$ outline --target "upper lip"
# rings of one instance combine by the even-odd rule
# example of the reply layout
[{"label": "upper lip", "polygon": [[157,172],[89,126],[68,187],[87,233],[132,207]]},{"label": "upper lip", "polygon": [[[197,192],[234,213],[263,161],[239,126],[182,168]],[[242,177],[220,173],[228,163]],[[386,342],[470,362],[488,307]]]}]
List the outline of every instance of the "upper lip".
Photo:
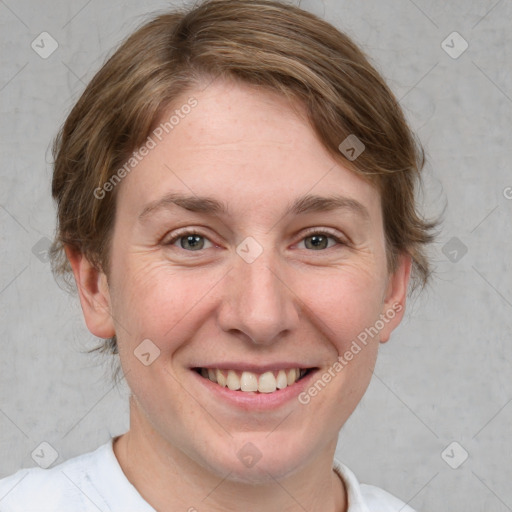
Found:
[{"label": "upper lip", "polygon": [[277,371],[297,368],[302,369],[311,369],[317,367],[310,364],[306,364],[297,362],[284,361],[282,362],[277,362],[260,365],[252,363],[236,362],[221,362],[210,364],[212,363],[196,365],[191,368],[222,369],[240,371],[249,371],[255,373],[264,373],[270,371]]}]

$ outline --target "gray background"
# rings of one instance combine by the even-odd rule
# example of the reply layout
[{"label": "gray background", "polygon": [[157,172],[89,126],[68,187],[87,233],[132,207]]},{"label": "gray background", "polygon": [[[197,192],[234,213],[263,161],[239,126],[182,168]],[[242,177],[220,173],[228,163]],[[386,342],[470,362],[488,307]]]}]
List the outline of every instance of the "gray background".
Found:
[{"label": "gray background", "polygon": [[[512,111],[512,0],[432,1],[413,0],[313,1],[301,4],[349,33],[367,52],[388,81],[427,150],[425,201],[427,213],[439,211],[447,205],[442,233],[431,251],[437,276],[427,291],[410,302],[406,319],[388,344],[382,347],[374,379],[361,404],[340,434],[337,456],[364,481],[381,486],[421,511],[512,511],[512,403],[512,289],[511,284],[512,224]],[[57,463],[94,448],[128,429],[127,388],[111,384],[108,364],[82,352],[98,342],[86,329],[77,297],[69,296],[56,285],[44,255],[45,239],[54,236],[55,212],[50,196],[51,162],[49,144],[73,103],[113,48],[152,12],[170,5],[166,2],[58,0],[44,1],[0,0],[2,47],[0,74],[1,125],[0,254],[0,318],[1,322],[0,395],[0,477],[36,464],[30,453],[45,440],[58,452]],[[469,48],[455,60],[444,51],[440,43],[455,30],[469,43]],[[60,45],[53,54],[44,60],[31,47],[31,42],[46,30]],[[462,46],[448,40],[455,52]]]}]

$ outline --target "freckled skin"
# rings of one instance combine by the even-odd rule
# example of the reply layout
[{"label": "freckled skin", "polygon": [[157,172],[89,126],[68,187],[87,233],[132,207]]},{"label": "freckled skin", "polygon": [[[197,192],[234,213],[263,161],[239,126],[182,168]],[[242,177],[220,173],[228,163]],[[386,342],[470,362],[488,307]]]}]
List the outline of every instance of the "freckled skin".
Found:
[{"label": "freckled skin", "polygon": [[[388,274],[379,191],[329,156],[306,121],[280,96],[231,82],[215,82],[205,89],[188,91],[199,103],[120,184],[112,249],[112,273],[107,287],[105,275],[95,273],[84,259],[69,254],[77,280],[85,318],[90,331],[102,338],[117,334],[122,366],[133,394],[130,403],[131,430],[115,442],[114,450],[126,475],[151,505],[184,510],[196,505],[213,489],[217,488],[207,501],[209,510],[300,510],[290,494],[309,510],[345,510],[346,502],[342,486],[331,470],[338,432],[359,402],[369,383],[379,344],[386,341],[403,316],[403,308],[307,406],[294,400],[271,412],[247,413],[210,397],[193,376],[189,366],[202,362],[243,360],[261,364],[288,359],[327,370],[366,327],[371,326],[396,303],[404,305],[411,260],[404,256],[395,274]],[[209,195],[227,204],[230,216],[213,217],[180,209],[160,210],[139,223],[138,216],[146,204],[171,191],[192,195]],[[283,216],[284,209],[298,196],[309,193],[324,196],[339,194],[360,202],[369,212],[368,220],[346,210]],[[195,251],[182,248],[183,238],[165,245],[179,229],[189,227],[202,236],[203,248]],[[146,367],[132,353],[143,339],[149,339],[160,348],[160,357]],[[328,248],[312,249],[310,228],[328,228],[345,241],[340,245],[329,238]],[[253,263],[246,263],[236,252],[237,245],[250,235],[264,250]],[[240,462],[237,453],[248,441],[255,445],[263,456],[251,469]]]}]

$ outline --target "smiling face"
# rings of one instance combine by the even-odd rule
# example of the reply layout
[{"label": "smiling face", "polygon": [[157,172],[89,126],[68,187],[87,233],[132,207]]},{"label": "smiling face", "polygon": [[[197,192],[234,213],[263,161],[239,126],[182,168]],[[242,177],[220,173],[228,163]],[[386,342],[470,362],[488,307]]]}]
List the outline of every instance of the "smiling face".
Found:
[{"label": "smiling face", "polygon": [[[101,274],[101,289],[114,323],[104,309],[89,306],[81,289],[82,306],[90,331],[105,338],[116,332],[123,369],[133,394],[131,428],[147,432],[163,446],[177,447],[188,460],[220,476],[254,482],[272,475],[277,479],[321,460],[331,463],[339,430],[362,398],[370,380],[379,341],[385,341],[402,316],[400,312],[382,319],[398,303],[403,305],[410,268],[405,257],[394,275],[388,273],[379,193],[374,187],[332,159],[309,126],[281,96],[224,80],[189,92],[199,103],[137,166],[119,185],[108,290]],[[359,334],[376,324],[381,330],[341,369],[333,370],[333,364],[348,351]],[[307,404],[298,399],[330,370],[331,379]],[[151,362],[146,365],[135,355],[143,351]],[[261,457],[254,466],[248,460],[252,456]]]}]

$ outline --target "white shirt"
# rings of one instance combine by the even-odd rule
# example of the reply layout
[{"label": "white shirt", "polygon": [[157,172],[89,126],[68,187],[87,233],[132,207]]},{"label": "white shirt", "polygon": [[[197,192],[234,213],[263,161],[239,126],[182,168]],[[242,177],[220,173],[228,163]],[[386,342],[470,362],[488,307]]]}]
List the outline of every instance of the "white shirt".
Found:
[{"label": "white shirt", "polygon": [[[141,496],[122,471],[114,452],[111,437],[110,441],[93,451],[68,460],[50,469],[34,468],[22,469],[12,475],[0,480],[0,512],[157,512]],[[344,481],[347,489],[349,507],[347,512],[414,512],[410,507],[383,490],[373,486],[359,484],[354,474],[344,465],[335,461],[334,468]]]}]

